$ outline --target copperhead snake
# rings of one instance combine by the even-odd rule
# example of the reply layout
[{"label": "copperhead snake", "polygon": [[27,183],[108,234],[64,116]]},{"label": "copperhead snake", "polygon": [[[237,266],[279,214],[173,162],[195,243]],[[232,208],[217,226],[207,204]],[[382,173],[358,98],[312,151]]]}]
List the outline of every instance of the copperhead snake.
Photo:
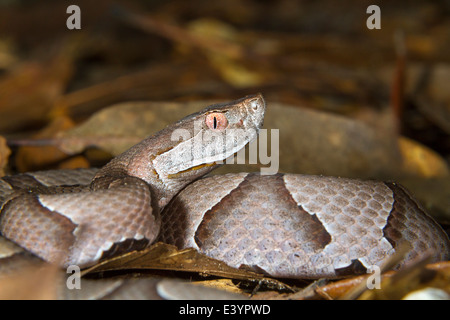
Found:
[{"label": "copperhead snake", "polygon": [[[76,265],[83,267],[94,265],[103,258],[146,247],[158,240],[184,248],[192,247],[209,256],[223,261],[233,267],[249,267],[274,277],[299,278],[331,278],[363,273],[370,267],[383,265],[396,251],[399,246],[406,243],[409,249],[404,258],[395,268],[400,268],[424,256],[431,255],[433,261],[449,260],[450,256],[450,242],[446,233],[420,206],[403,187],[395,183],[293,174],[262,175],[257,173],[241,173],[203,177],[254,139],[262,126],[266,107],[263,97],[259,94],[226,103],[212,105],[173,124],[129,149],[98,170],[90,169],[46,171],[7,176],[0,179],[0,229],[1,235],[43,259],[63,266]],[[240,132],[232,139],[219,140],[232,130]]]}]

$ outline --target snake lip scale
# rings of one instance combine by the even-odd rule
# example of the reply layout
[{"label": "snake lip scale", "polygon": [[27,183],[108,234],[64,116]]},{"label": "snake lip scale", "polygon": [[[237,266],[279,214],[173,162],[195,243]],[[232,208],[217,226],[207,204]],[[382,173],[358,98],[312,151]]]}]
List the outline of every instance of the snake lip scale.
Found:
[{"label": "snake lip scale", "polygon": [[[416,260],[430,255],[433,261],[449,260],[450,254],[450,242],[446,233],[420,206],[407,190],[397,183],[294,174],[263,175],[256,173],[244,173],[204,176],[256,138],[263,123],[266,105],[261,93],[225,103],[212,105],[199,112],[186,117],[139,143],[112,160],[101,169],[59,170],[35,172],[3,177],[0,181],[0,233],[6,238],[45,260],[64,266],[75,264],[84,267],[90,266],[105,258],[124,252],[145,248],[157,240],[185,248],[192,247],[209,256],[223,261],[233,267],[249,267],[274,277],[299,278],[341,277],[365,272],[372,266],[382,266],[398,249],[406,244],[409,251],[395,268],[402,268]],[[239,133],[227,140],[227,134],[233,130]]]}]

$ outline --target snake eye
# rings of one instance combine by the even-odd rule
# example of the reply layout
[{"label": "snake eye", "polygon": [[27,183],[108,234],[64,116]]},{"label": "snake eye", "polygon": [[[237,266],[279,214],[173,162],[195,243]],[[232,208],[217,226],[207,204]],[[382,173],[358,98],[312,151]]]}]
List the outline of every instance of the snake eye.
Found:
[{"label": "snake eye", "polygon": [[226,116],[222,113],[211,113],[206,116],[206,118],[205,122],[209,129],[214,130],[222,130],[226,128],[228,124],[228,122]]}]

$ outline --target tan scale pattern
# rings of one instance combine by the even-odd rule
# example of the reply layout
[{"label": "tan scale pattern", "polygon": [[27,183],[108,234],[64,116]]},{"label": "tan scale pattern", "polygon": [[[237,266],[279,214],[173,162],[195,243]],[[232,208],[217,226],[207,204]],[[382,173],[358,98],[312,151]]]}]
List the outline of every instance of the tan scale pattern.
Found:
[{"label": "tan scale pattern", "polygon": [[[274,187],[273,177],[250,174],[243,182],[241,174],[233,183],[234,175],[216,176],[200,180],[184,189],[168,206],[163,213],[163,219],[161,240],[174,244],[181,248],[193,247],[210,256],[236,267],[243,265],[262,269],[273,276],[313,278],[342,276],[351,271],[353,266],[360,262],[364,267],[382,265],[396,249],[391,243],[390,235],[397,234],[399,239],[410,239],[413,244],[410,256],[422,256],[423,243],[429,243],[445,253],[434,253],[436,261],[450,253],[448,236],[434,233],[440,229],[435,222],[414,208],[415,202],[410,198],[399,195],[398,209],[401,213],[396,221],[388,225],[388,220],[394,204],[394,192],[384,183],[327,177],[300,175],[284,175],[285,187]],[[296,208],[284,205],[287,193],[295,202]],[[209,204],[208,200],[222,200],[213,207]],[[315,219],[306,223],[305,215]],[[421,228],[420,236],[414,235]],[[327,240],[326,233],[331,239]],[[316,229],[315,234],[310,231]]]},{"label": "tan scale pattern", "polygon": [[93,265],[101,257],[102,253],[110,249],[113,244],[128,239],[147,239],[152,243],[156,237],[160,226],[160,220],[153,215],[151,207],[150,191],[146,183],[139,179],[128,177],[121,180],[109,189],[85,192],[50,195],[40,195],[39,200],[42,205],[50,210],[57,212],[71,220],[77,227],[74,232],[76,240],[70,251],[65,265],[75,264],[81,266]]},{"label": "tan scale pattern", "polygon": [[[185,248],[190,247],[198,249],[197,245],[193,239],[195,231],[202,220],[204,213],[214,205],[218,203],[232,190],[238,187],[248,174],[246,173],[223,175],[214,175],[206,179],[201,179],[191,184],[186,188],[186,192],[182,192],[173,199],[166,207],[161,215],[162,222],[162,226],[159,240],[168,243],[172,243]],[[193,192],[196,196],[194,202],[190,198]]]},{"label": "tan scale pattern", "polygon": [[6,182],[1,179],[0,180],[0,211],[5,201],[13,191],[13,188]]},{"label": "tan scale pattern", "polygon": [[[72,233],[76,226],[70,220],[63,216],[46,208],[40,206],[36,196],[29,194],[25,194],[20,197],[13,199],[6,204],[5,209],[0,216],[0,230],[1,234],[24,248],[41,257],[44,257],[48,261],[59,263],[65,259],[66,252],[73,244],[75,239]],[[31,211],[29,208],[35,208]]]},{"label": "tan scale pattern", "polygon": [[98,169],[92,168],[87,169],[62,169],[58,170],[38,171],[30,173],[27,173],[27,175],[31,176],[41,183],[46,186],[75,185],[89,185]]},{"label": "tan scale pattern", "polygon": [[313,277],[310,273],[316,271],[310,257],[321,252],[332,239],[318,219],[311,216],[298,206],[287,191],[280,175],[267,176],[261,181],[260,176],[252,174],[217,205],[206,213],[203,220],[195,234],[195,239],[201,251],[209,256],[227,262],[230,266],[238,267],[245,265],[257,270],[262,269],[268,274],[283,277],[295,277],[300,274],[304,277]]},{"label": "tan scale pattern", "polygon": [[393,183],[387,184],[394,192],[394,209],[389,217],[387,226],[384,231],[387,238],[397,246],[401,245],[402,242],[407,242],[412,248],[408,253],[403,262],[396,268],[400,268],[406,264],[425,255],[430,254],[433,262],[450,260],[450,245],[447,235],[433,219],[429,217],[404,188]]},{"label": "tan scale pattern", "polygon": [[[230,128],[238,128],[258,130],[262,125],[266,106],[262,96],[258,94],[245,97],[231,102],[212,105],[169,126],[158,133],[144,140],[115,158],[108,164],[99,170],[91,182],[93,171],[89,170],[39,172],[2,178],[5,183],[0,184],[2,198],[5,202],[5,206],[12,206],[16,199],[20,212],[13,209],[0,212],[15,233],[8,237],[26,237],[31,234],[44,232],[49,224],[36,225],[34,221],[22,220],[8,223],[32,210],[36,220],[58,217],[76,227],[67,234],[67,239],[76,238],[69,251],[65,264],[77,264],[83,267],[95,263],[105,251],[111,248],[116,252],[120,251],[116,243],[125,244],[127,249],[134,243],[145,244],[154,240],[160,228],[159,210],[164,206],[187,184],[210,171],[215,166],[186,170],[170,177],[170,188],[161,181],[161,174],[152,166],[152,160],[178,145],[180,141],[173,139],[172,134],[178,129],[196,130],[192,126],[199,121],[204,121],[205,116],[212,111],[226,114]],[[64,238],[64,229],[59,230],[56,223],[57,235],[50,232],[39,239],[34,239],[38,242],[49,240],[53,241],[55,250],[59,250],[58,239]],[[249,137],[240,135],[236,146],[242,147],[249,142]],[[190,160],[191,153],[186,157],[179,157],[177,161],[183,163]],[[169,161],[162,165],[168,173],[173,164]],[[40,256],[48,260],[45,250]],[[11,192],[9,186],[20,190]],[[15,228],[13,224],[21,224],[21,228]],[[28,203],[25,199],[32,199],[34,203]],[[37,245],[45,247],[45,242]],[[199,160],[196,153],[194,161]],[[226,150],[232,153],[237,150]],[[29,206],[21,206],[25,202]]]},{"label": "tan scale pattern", "polygon": [[319,259],[325,263],[321,266],[316,266],[325,268],[329,264],[335,269],[348,267],[357,258],[366,268],[376,265],[380,266],[395,250],[383,234],[383,229],[386,225],[394,200],[392,191],[383,182],[371,181],[362,181],[351,179],[303,175],[293,175],[289,174],[284,176],[286,186],[298,204],[304,208],[308,213],[316,215],[330,234],[333,242],[318,256],[311,259]]}]

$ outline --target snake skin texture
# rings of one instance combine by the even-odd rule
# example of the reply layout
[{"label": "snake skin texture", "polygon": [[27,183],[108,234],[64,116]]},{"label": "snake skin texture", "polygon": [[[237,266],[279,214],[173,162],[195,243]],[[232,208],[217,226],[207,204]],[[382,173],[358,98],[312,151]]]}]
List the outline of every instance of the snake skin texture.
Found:
[{"label": "snake skin texture", "polygon": [[[159,215],[153,215],[150,200],[150,192],[146,184],[139,179],[128,177],[110,189],[93,191],[87,187],[73,186],[59,187],[56,193],[34,195],[26,193],[8,201],[0,218],[2,233],[6,238],[14,238],[15,242],[48,261],[56,262],[65,266],[77,263],[80,267],[88,264],[92,261],[98,260],[104,253],[113,250],[117,251],[114,244],[132,240],[135,244],[134,249],[153,242],[160,228]],[[17,189],[33,188],[41,190],[54,184],[59,185],[63,181],[71,183],[91,181],[95,170],[64,170],[59,177],[57,169],[44,176],[41,172],[4,178]],[[32,234],[23,231],[28,229],[33,230]],[[70,252],[70,256],[66,257],[66,252]],[[128,221],[124,225],[121,221]],[[91,215],[96,212],[101,214]],[[58,214],[62,212],[66,215]]]},{"label": "snake skin texture", "polygon": [[[412,248],[398,267],[404,266],[415,259],[431,253],[434,261],[447,260],[450,255],[450,243],[446,234],[417,204],[402,188],[394,184],[329,177],[288,174],[284,175],[262,176],[257,174],[239,175],[231,174],[204,178],[188,186],[168,205],[163,213],[160,240],[176,245],[181,248],[193,247],[213,258],[221,260],[234,267],[246,266],[276,277],[301,278],[336,277],[365,272],[370,266],[380,266],[387,261],[401,242],[407,242]],[[213,206],[207,200],[213,197],[217,205]],[[227,188],[229,192],[220,192],[220,188]]]},{"label": "snake skin texture", "polygon": [[[64,266],[75,265],[87,267],[96,263],[102,259],[133,250],[139,250],[154,242],[160,230],[160,213],[164,206],[185,186],[219,166],[223,161],[243,148],[256,137],[263,123],[266,105],[261,94],[248,96],[234,101],[211,105],[172,124],[120,154],[99,170],[65,170],[29,173],[3,177],[0,181],[0,234],[42,259]],[[240,132],[230,139],[229,132]]]},{"label": "snake skin texture", "polygon": [[[339,178],[288,174],[264,175],[243,173],[213,176],[198,180],[255,139],[262,125],[266,106],[262,95],[252,95],[231,102],[212,105],[173,124],[129,149],[98,170],[91,169],[46,171],[7,176],[0,179],[0,234],[39,258],[65,266],[74,264],[83,267],[91,266],[106,257],[144,248],[158,239],[181,248],[192,247],[209,256],[223,261],[233,267],[246,267],[276,277],[299,278],[330,278],[363,273],[373,266],[381,266],[406,243],[410,250],[396,268],[400,268],[420,258],[431,255],[433,261],[448,260],[450,255],[450,240],[438,224],[426,214],[404,188],[394,183],[355,180]],[[240,133],[227,140],[227,130]]]}]

